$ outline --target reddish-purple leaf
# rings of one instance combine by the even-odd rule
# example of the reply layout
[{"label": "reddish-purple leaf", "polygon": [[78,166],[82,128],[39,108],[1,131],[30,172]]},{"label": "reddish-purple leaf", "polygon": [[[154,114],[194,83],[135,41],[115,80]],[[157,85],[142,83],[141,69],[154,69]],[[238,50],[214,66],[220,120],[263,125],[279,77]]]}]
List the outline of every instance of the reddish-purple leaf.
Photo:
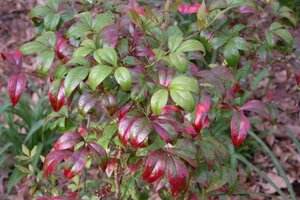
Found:
[{"label": "reddish-purple leaf", "polygon": [[48,200],[48,198],[46,197],[40,197],[36,198],[36,200]]},{"label": "reddish-purple leaf", "polygon": [[133,113],[128,113],[120,120],[119,125],[119,127],[118,136],[121,141],[126,145],[128,141],[130,138],[130,136],[134,122],[140,118],[142,117]]},{"label": "reddish-purple leaf", "polygon": [[92,111],[95,106],[96,102],[97,102],[97,98],[93,95],[90,93],[85,93],[81,95],[78,101],[78,109],[80,113],[85,114],[86,114]]},{"label": "reddish-purple leaf", "polygon": [[171,191],[173,196],[178,196],[182,191],[186,192],[188,185],[189,173],[187,169],[187,168],[183,162],[172,157],[173,158],[168,158],[167,170],[166,168],[166,170],[171,189]]},{"label": "reddish-purple leaf", "polygon": [[54,149],[59,150],[71,149],[77,144],[83,140],[82,136],[76,132],[70,132],[62,135],[56,142],[54,146]]},{"label": "reddish-purple leaf", "polygon": [[246,111],[251,111],[256,113],[260,115],[268,120],[271,120],[271,115],[266,104],[261,101],[257,100],[253,100],[249,101],[240,108],[239,110]]},{"label": "reddish-purple leaf", "polygon": [[176,140],[178,136],[178,132],[174,124],[168,123],[168,121],[162,120],[157,120],[152,123],[152,124],[155,129],[160,136],[168,143],[169,143],[173,144]]},{"label": "reddish-purple leaf", "polygon": [[110,177],[111,177],[112,173],[117,165],[118,163],[117,159],[116,158],[112,158],[108,161],[107,166],[105,170],[107,176]]},{"label": "reddish-purple leaf", "polygon": [[247,136],[247,133],[250,128],[250,123],[248,118],[244,115],[243,111],[235,111],[233,114],[231,121],[231,138],[233,145],[237,147],[243,143]]},{"label": "reddish-purple leaf", "polygon": [[256,13],[256,10],[249,6],[245,5],[243,6],[241,6],[239,10],[240,13],[243,14],[252,14]]},{"label": "reddish-purple leaf", "polygon": [[158,70],[159,81],[160,85],[163,85],[164,87],[168,87],[173,79],[175,74],[175,70],[169,67],[160,67]]},{"label": "reddish-purple leaf", "polygon": [[119,37],[119,28],[117,24],[113,24],[106,26],[102,31],[102,38],[104,42],[105,43],[109,46],[113,48],[115,48]]},{"label": "reddish-purple leaf", "polygon": [[195,124],[196,131],[200,132],[203,127],[205,120],[207,121],[209,119],[206,119],[211,106],[211,100],[210,96],[205,95],[202,99],[201,99],[196,108],[195,117],[195,121],[194,126]]},{"label": "reddish-purple leaf", "polygon": [[147,145],[148,141],[148,137],[152,130],[152,127],[149,122],[147,118],[143,117],[143,118],[136,119],[136,121],[132,124],[130,132],[130,141],[133,147],[144,147]]},{"label": "reddish-purple leaf", "polygon": [[161,119],[172,119],[181,123],[185,122],[184,121],[184,119],[180,109],[178,106],[171,105],[168,105],[164,106],[164,107],[162,111],[161,116],[158,117]]},{"label": "reddish-purple leaf", "polygon": [[89,134],[89,130],[82,126],[78,127],[77,131],[83,136],[87,136]]},{"label": "reddish-purple leaf", "polygon": [[146,46],[142,45],[137,45],[136,48],[136,55],[139,57],[149,57],[147,58],[152,59],[154,56],[155,58],[155,53],[153,52],[151,47]]},{"label": "reddish-purple leaf", "polygon": [[136,174],[134,173],[136,172],[140,169],[143,162],[141,158],[140,160],[139,160],[135,163],[129,163],[128,166],[131,176],[132,175]]},{"label": "reddish-purple leaf", "polygon": [[185,3],[181,4],[178,8],[178,11],[182,14],[187,15],[185,14],[190,14],[197,13],[201,5],[202,4],[197,3],[193,4],[193,5],[189,3]]},{"label": "reddish-purple leaf", "polygon": [[0,54],[3,60],[8,62],[10,64],[15,66],[20,69],[22,66],[22,56],[21,52],[17,50],[18,51],[14,51],[10,53],[4,52],[0,52]]},{"label": "reddish-purple leaf", "polygon": [[62,35],[58,35],[57,37],[57,41],[55,47],[56,54],[59,59],[62,60],[63,63],[65,63],[69,60],[72,55],[73,50],[72,46],[68,40]]},{"label": "reddish-purple leaf", "polygon": [[238,93],[241,89],[241,85],[239,83],[235,83],[234,85],[229,91],[227,95],[227,98],[230,99],[234,99],[237,92]]},{"label": "reddish-purple leaf", "polygon": [[67,165],[65,168],[64,173],[67,178],[70,179],[72,178],[80,172],[84,168],[87,161],[88,155],[88,150],[86,147],[82,147],[76,151],[69,157],[66,159],[66,163]]},{"label": "reddish-purple leaf", "polygon": [[142,176],[145,181],[149,183],[152,183],[159,179],[163,176],[167,164],[166,161],[166,156],[164,152],[160,151],[155,151],[148,154],[148,158],[145,165],[145,169]]},{"label": "reddish-purple leaf", "polygon": [[120,108],[119,107],[118,114],[118,120],[121,121],[121,120],[128,112],[132,106],[132,104],[127,104],[125,105]]},{"label": "reddish-purple leaf", "polygon": [[193,138],[197,136],[199,132],[199,130],[198,132],[193,124],[191,124],[185,128],[185,132],[193,137]]},{"label": "reddish-purple leaf", "polygon": [[47,154],[47,157],[46,155],[45,159],[43,166],[43,169],[45,177],[48,178],[49,175],[53,172],[57,165],[61,163],[62,161],[70,156],[72,152],[68,150],[54,150]]},{"label": "reddish-purple leaf", "polygon": [[89,142],[88,145],[90,151],[92,152],[95,159],[100,165],[100,167],[104,170],[106,166],[107,162],[107,154],[105,150],[102,146],[97,143],[93,142]]},{"label": "reddish-purple leaf", "polygon": [[129,0],[127,8],[129,10],[133,10],[137,13],[141,15],[145,15],[145,12],[143,8],[141,8],[135,0]]},{"label": "reddish-purple leaf", "polygon": [[56,81],[52,81],[49,88],[48,97],[50,101],[50,103],[54,111],[57,112],[60,110],[65,103],[66,101],[65,91],[63,82],[62,82],[59,80],[54,80]]},{"label": "reddish-purple leaf", "polygon": [[26,87],[27,80],[26,79],[26,75],[23,73],[17,73],[10,75],[8,80],[8,84],[7,86],[11,102],[13,105],[14,106],[17,104],[20,99],[20,98]]}]

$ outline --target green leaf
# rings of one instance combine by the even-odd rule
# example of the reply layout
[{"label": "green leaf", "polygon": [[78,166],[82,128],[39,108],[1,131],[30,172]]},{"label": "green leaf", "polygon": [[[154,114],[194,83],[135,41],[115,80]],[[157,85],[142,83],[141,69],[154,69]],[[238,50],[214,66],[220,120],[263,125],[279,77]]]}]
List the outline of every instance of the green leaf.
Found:
[{"label": "green leaf", "polygon": [[278,29],[273,32],[287,43],[287,44],[292,45],[293,41],[293,38],[289,31],[285,29]]},{"label": "green leaf", "polygon": [[55,11],[57,11],[59,7],[60,1],[61,0],[47,0],[46,3],[46,5]]},{"label": "green leaf", "polygon": [[236,36],[238,37],[235,37],[232,39],[235,44],[236,48],[240,50],[247,51],[250,49],[250,44],[246,42],[243,38]]},{"label": "green leaf", "polygon": [[181,44],[183,40],[183,37],[179,36],[180,37],[176,36],[171,36],[170,38],[169,36],[168,43],[168,47],[171,52],[175,52],[176,50]]},{"label": "green leaf", "polygon": [[114,74],[115,77],[117,82],[119,83],[124,90],[130,90],[131,88],[132,82],[130,73],[128,69],[124,67],[120,67],[118,68],[117,68]]},{"label": "green leaf", "polygon": [[105,27],[113,23],[114,21],[112,17],[113,16],[111,12],[106,12],[104,13],[98,14],[95,18],[93,22],[93,29],[95,32],[99,32]]},{"label": "green leaf", "polygon": [[93,51],[94,50],[87,47],[80,47],[76,49],[73,54],[73,57],[85,57],[92,53]]},{"label": "green leaf", "polygon": [[51,12],[51,9],[47,8],[49,7],[44,6],[37,6],[35,7],[31,10],[29,14],[29,18],[31,18],[31,19],[35,17],[41,16],[45,16],[47,13]]},{"label": "green leaf", "polygon": [[93,26],[92,21],[92,16],[91,12],[83,12],[79,14],[80,19],[83,24],[86,25],[92,29],[92,24]]},{"label": "green leaf", "polygon": [[163,108],[167,103],[168,99],[168,91],[165,89],[161,89],[157,91],[153,94],[153,95],[151,99],[151,107],[154,114],[159,115],[160,115]]},{"label": "green leaf", "polygon": [[81,44],[81,46],[94,50],[96,50],[96,46],[94,41],[89,39],[85,39]]},{"label": "green leaf", "polygon": [[177,52],[187,52],[196,51],[200,51],[204,53],[205,53],[205,48],[201,42],[200,41],[191,39],[191,40],[184,41],[181,46],[177,49]]},{"label": "green leaf", "polygon": [[103,135],[98,139],[97,143],[99,143],[104,149],[108,149],[108,146],[111,140],[111,139],[116,132],[117,132],[118,128],[117,124],[113,124],[105,126],[103,133]]},{"label": "green leaf", "polygon": [[238,24],[234,26],[231,30],[232,34],[236,35],[247,26],[243,25],[244,24]]},{"label": "green leaf", "polygon": [[222,37],[217,37],[213,38],[211,42],[214,49],[217,49],[226,44],[230,39],[229,37],[225,36],[220,36]]},{"label": "green leaf", "polygon": [[239,59],[240,55],[238,50],[237,47],[236,47],[234,42],[230,41],[231,42],[227,43],[224,49],[224,56],[229,66],[234,67],[238,64]]},{"label": "green leaf", "polygon": [[36,53],[42,51],[47,50],[47,47],[43,44],[39,42],[33,41],[34,42],[29,42],[24,44],[20,49],[20,51],[21,51],[23,55],[27,55]]},{"label": "green leaf", "polygon": [[50,13],[46,15],[44,19],[44,24],[46,29],[49,30],[53,31],[56,30],[57,26],[58,25],[60,21],[60,16],[61,18],[60,14],[56,13],[57,14]]},{"label": "green leaf", "polygon": [[115,50],[116,49],[110,48],[103,48],[98,50],[94,53],[94,57],[97,62],[101,64],[106,64],[103,62],[106,62],[113,65],[113,66],[117,67],[117,63],[118,59],[117,54]]},{"label": "green leaf", "polygon": [[207,14],[208,16],[207,12],[207,8],[205,2],[206,1],[202,1],[201,5],[197,13],[197,25],[201,31],[201,29],[203,29],[207,28],[208,25]]},{"label": "green leaf", "polygon": [[97,86],[106,78],[109,76],[113,69],[111,67],[104,65],[98,65],[94,67],[93,67],[90,72],[88,79],[89,82],[88,83],[92,90],[96,90]]},{"label": "green leaf", "polygon": [[178,37],[182,37],[184,35],[182,31],[180,30],[178,26],[170,26],[169,28],[168,26],[167,34],[169,37],[173,37],[171,36]]},{"label": "green leaf", "polygon": [[52,48],[54,49],[56,42],[56,36],[54,32],[49,31],[45,33],[41,36],[37,38],[36,37],[36,41],[41,43],[48,47],[48,48]]},{"label": "green leaf", "polygon": [[64,84],[65,88],[66,96],[69,97],[77,86],[78,86],[80,82],[86,78],[89,72],[89,69],[84,67],[78,67],[71,69],[67,75]]},{"label": "green leaf", "polygon": [[179,76],[174,79],[173,80],[170,85],[170,89],[175,89],[188,91],[197,94],[199,93],[199,86],[197,80],[196,80],[193,78],[185,76],[181,75],[183,76]]},{"label": "green leaf", "polygon": [[195,101],[193,97],[189,91],[177,89],[172,88],[171,90],[170,88],[170,93],[171,97],[174,101],[174,102],[180,106],[185,110],[189,112],[193,112],[195,108]]},{"label": "green leaf", "polygon": [[186,70],[188,66],[189,62],[185,57],[184,53],[180,53],[174,52],[176,53],[171,53],[169,56],[169,60],[171,63],[179,72],[184,73]]},{"label": "green leaf", "polygon": [[51,66],[53,62],[55,56],[55,52],[52,50],[46,50],[42,52],[36,59],[37,63],[39,67],[39,72],[43,74],[47,74],[47,73]]}]

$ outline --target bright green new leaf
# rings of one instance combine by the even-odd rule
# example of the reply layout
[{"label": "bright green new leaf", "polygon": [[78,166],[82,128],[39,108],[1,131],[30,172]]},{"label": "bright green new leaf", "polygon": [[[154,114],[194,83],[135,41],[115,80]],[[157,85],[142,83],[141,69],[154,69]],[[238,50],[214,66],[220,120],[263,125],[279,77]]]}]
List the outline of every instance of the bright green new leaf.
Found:
[{"label": "bright green new leaf", "polygon": [[34,53],[46,50],[48,48],[45,45],[39,42],[33,41],[34,42],[29,42],[24,44],[20,49],[20,50],[24,56],[25,55],[34,54]]},{"label": "bright green new leaf", "polygon": [[151,107],[154,114],[159,115],[160,115],[163,108],[167,103],[168,101],[168,91],[165,89],[161,89],[157,91],[156,91],[153,95],[151,99]]},{"label": "bright green new leaf", "polygon": [[115,50],[116,49],[110,48],[102,48],[104,49],[100,49],[96,51],[95,50],[94,56],[95,60],[99,63],[101,64],[105,64],[105,62],[111,64],[115,67],[117,67],[117,63],[118,59],[117,54]]},{"label": "bright green new leaf", "polygon": [[73,54],[73,57],[85,57],[92,53],[93,51],[94,50],[87,47],[80,47],[76,49]]},{"label": "bright green new leaf", "polygon": [[193,112],[195,108],[195,102],[194,98],[189,91],[177,89],[171,88],[170,91],[171,98],[173,99],[176,104],[177,104],[185,110],[189,112]]},{"label": "bright green new leaf", "polygon": [[196,94],[200,93],[199,92],[199,88],[197,80],[196,80],[193,78],[185,76],[181,75],[183,76],[179,76],[175,78],[174,78],[170,85],[170,89],[173,89],[187,91],[192,92]]},{"label": "bright green new leaf", "polygon": [[94,67],[93,67],[90,72],[89,74],[88,81],[89,86],[93,89],[91,90],[96,90],[97,86],[106,78],[109,76],[113,69],[111,67],[104,65],[98,65]]},{"label": "bright green new leaf", "polygon": [[121,86],[124,90],[130,90],[131,88],[132,83],[131,76],[131,75],[128,69],[124,67],[120,67],[118,68],[117,68],[114,74],[116,80]]},{"label": "bright green new leaf", "polygon": [[82,81],[88,76],[89,70],[88,68],[82,67],[77,67],[72,69],[71,69],[67,75],[65,79],[64,85],[65,87],[66,96],[69,97],[75,89],[79,84]]}]

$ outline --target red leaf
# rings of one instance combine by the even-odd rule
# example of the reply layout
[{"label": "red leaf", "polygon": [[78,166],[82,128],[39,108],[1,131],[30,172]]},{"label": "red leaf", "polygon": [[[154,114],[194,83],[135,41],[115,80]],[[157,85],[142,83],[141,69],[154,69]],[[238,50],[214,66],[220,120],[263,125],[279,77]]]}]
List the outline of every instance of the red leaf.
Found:
[{"label": "red leaf", "polygon": [[189,174],[187,168],[183,162],[172,157],[168,159],[168,163],[166,171],[171,188],[172,195],[177,196],[181,193],[180,192],[184,191],[186,192],[188,184]]},{"label": "red leaf", "polygon": [[90,93],[85,93],[81,95],[78,101],[78,109],[80,113],[85,114],[86,114],[92,111],[95,107],[96,101],[97,103],[97,98],[93,95]]},{"label": "red leaf", "polygon": [[60,163],[65,159],[71,155],[71,151],[67,150],[54,150],[50,152],[46,157],[43,165],[43,169],[45,177],[48,178],[48,177],[54,170],[59,163]]},{"label": "red leaf", "polygon": [[57,141],[54,146],[55,149],[58,150],[72,149],[75,145],[82,141],[83,139],[81,135],[75,132],[70,132],[62,135]]},{"label": "red leaf", "polygon": [[95,159],[96,160],[97,160],[100,165],[100,167],[104,170],[106,166],[107,162],[107,154],[105,150],[102,146],[97,143],[93,142],[89,142],[88,145],[90,151],[92,152]]},{"label": "red leaf", "polygon": [[169,67],[161,67],[158,69],[159,81],[160,85],[163,85],[164,87],[168,87],[173,79],[175,74],[175,70]]},{"label": "red leaf", "polygon": [[127,104],[125,105],[120,108],[119,107],[118,114],[118,120],[121,121],[121,120],[128,112],[132,106],[132,104]]},{"label": "red leaf", "polygon": [[261,101],[257,100],[253,100],[249,101],[240,108],[239,110],[246,111],[251,111],[256,113],[260,115],[268,120],[271,120],[271,115],[266,104]]},{"label": "red leaf", "polygon": [[8,63],[17,67],[20,69],[22,66],[22,55],[20,51],[14,51],[10,53],[4,52],[0,52],[0,54],[3,60],[8,62]]},{"label": "red leaf", "polygon": [[133,147],[144,147],[147,145],[148,141],[148,137],[152,130],[152,127],[149,122],[147,118],[138,118],[133,124],[131,128],[130,135],[130,141]]},{"label": "red leaf", "polygon": [[250,123],[248,118],[244,115],[243,111],[235,111],[233,114],[231,121],[231,138],[233,145],[237,147],[243,143],[247,136],[247,133],[250,128]]},{"label": "red leaf", "polygon": [[27,80],[26,79],[26,75],[23,73],[17,73],[9,76],[8,83],[8,90],[11,102],[13,105],[14,106],[17,104],[20,99],[20,98],[26,87]]},{"label": "red leaf", "polygon": [[66,101],[64,85],[60,80],[56,80],[52,82],[51,82],[48,94],[48,97],[50,101],[50,103],[54,111],[57,112],[60,110],[65,103]]},{"label": "red leaf", "polygon": [[145,165],[145,169],[142,176],[145,181],[149,183],[153,183],[154,182],[162,177],[166,167],[166,155],[161,151],[155,151],[148,154],[148,158]]},{"label": "red leaf", "polygon": [[106,26],[102,31],[102,38],[104,42],[105,43],[111,47],[114,48],[116,47],[117,41],[119,37],[119,28],[117,24],[113,24]]},{"label": "red leaf", "polygon": [[128,113],[121,119],[119,123],[119,127],[118,136],[121,141],[126,145],[128,141],[130,138],[131,131],[133,124],[137,119],[141,117],[140,115],[136,115],[132,113]]},{"label": "red leaf", "polygon": [[162,138],[163,139],[168,143],[169,143],[173,144],[177,138],[178,136],[178,131],[176,131],[176,129],[173,124],[171,124],[166,121],[161,120],[157,120],[151,124],[153,124],[153,126],[157,132]]},{"label": "red leaf", "polygon": [[142,163],[142,159],[139,160],[135,163],[129,163],[128,166],[131,176],[132,175],[136,174],[134,173],[136,172],[140,169],[143,162]]},{"label": "red leaf", "polygon": [[117,159],[115,158],[113,158],[109,160],[105,171],[108,177],[111,177],[112,173],[117,165],[118,163]]},{"label": "red leaf", "polygon": [[63,61],[63,63],[65,63],[69,60],[72,55],[73,50],[72,46],[68,40],[62,35],[58,35],[57,37],[57,41],[55,47],[56,54],[59,59]]},{"label": "red leaf", "polygon": [[86,147],[83,147],[81,148],[75,152],[69,157],[68,157],[66,161],[67,165],[64,171],[65,176],[69,179],[73,178],[76,175],[84,168],[87,161],[88,155],[88,151]]},{"label": "red leaf", "polygon": [[89,134],[89,130],[81,126],[79,127],[78,127],[77,131],[83,136],[87,136]]},{"label": "red leaf", "polygon": [[36,198],[36,200],[48,200],[48,198],[46,197],[40,197]]},{"label": "red leaf", "polygon": [[144,16],[145,14],[145,12],[143,8],[141,8],[135,0],[129,0],[129,2],[127,8],[129,10],[133,10],[137,13]]},{"label": "red leaf", "polygon": [[204,125],[205,121],[209,120],[207,116],[211,106],[211,100],[210,96],[204,96],[198,104],[196,108],[195,117],[195,123],[194,123],[196,131],[200,132]]},{"label": "red leaf", "polygon": [[182,14],[187,15],[185,14],[190,14],[197,13],[201,5],[202,4],[197,3],[193,4],[193,5],[189,3],[185,3],[181,4],[178,8],[178,11]]}]

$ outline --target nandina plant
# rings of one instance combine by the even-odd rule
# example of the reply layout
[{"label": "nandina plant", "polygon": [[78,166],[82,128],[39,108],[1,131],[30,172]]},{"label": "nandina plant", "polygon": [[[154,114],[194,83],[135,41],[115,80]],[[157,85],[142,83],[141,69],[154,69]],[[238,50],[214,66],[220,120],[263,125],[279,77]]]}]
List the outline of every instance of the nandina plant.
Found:
[{"label": "nandina plant", "polygon": [[[296,24],[292,11],[274,1],[228,1],[218,0],[193,3],[167,0],[158,6],[150,1],[141,1],[140,5],[135,0],[123,1],[92,1],[48,0],[45,5],[34,8],[29,15],[36,27],[37,35],[35,40],[23,45],[18,52],[0,54],[2,58],[18,69],[8,80],[8,89],[12,104],[16,105],[26,85],[26,76],[21,71],[22,55],[37,54],[38,73],[49,82],[49,100],[54,112],[47,122],[59,126],[63,133],[53,146],[53,150],[46,155],[43,164],[44,177],[57,187],[54,191],[43,187],[36,187],[31,191],[33,196],[42,199],[76,199],[84,196],[123,199],[146,199],[158,196],[164,199],[182,198],[189,199],[209,198],[213,199],[226,194],[231,195],[243,191],[243,187],[239,184],[230,158],[229,149],[233,146],[238,147],[246,140],[250,125],[249,117],[255,112],[264,120],[274,123],[272,112],[266,103],[252,98],[252,91],[256,86],[246,81],[252,69],[260,62],[268,66],[272,65],[275,52],[284,55],[293,52],[293,39],[286,27]],[[272,19],[262,18],[267,14],[273,17]],[[299,74],[295,69],[295,77],[299,79]],[[67,184],[64,179],[73,179]],[[65,178],[60,177],[62,170]]]}]

